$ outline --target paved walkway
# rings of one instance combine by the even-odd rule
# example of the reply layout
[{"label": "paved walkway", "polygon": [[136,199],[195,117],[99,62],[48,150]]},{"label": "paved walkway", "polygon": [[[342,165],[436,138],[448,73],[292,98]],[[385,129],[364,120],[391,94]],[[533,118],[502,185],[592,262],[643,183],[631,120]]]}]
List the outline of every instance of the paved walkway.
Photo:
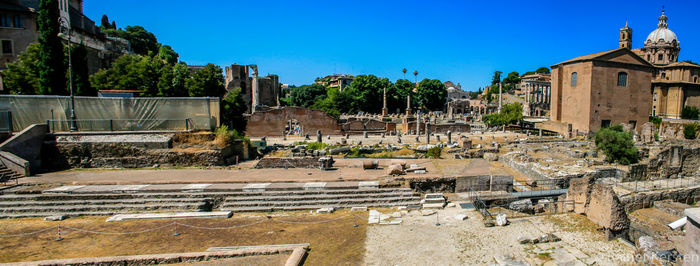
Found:
[{"label": "paved walkway", "polygon": [[[241,169],[233,168],[222,168],[202,169],[198,168],[172,169],[81,169],[41,174],[20,179],[20,183],[68,184],[75,185],[108,184],[175,184],[204,183],[256,183],[279,182],[326,182],[349,181],[364,181],[377,180],[386,177],[386,166],[390,164],[391,159],[379,159],[380,169],[372,170],[362,170],[361,162],[374,159],[336,159],[335,170],[323,171],[316,169],[297,168],[289,169],[251,169],[255,162],[248,162],[240,165]],[[428,173],[424,174],[411,173],[401,177],[405,178],[419,178],[442,177],[442,173],[428,159],[411,159],[406,161],[410,164],[416,164],[427,167]]]}]

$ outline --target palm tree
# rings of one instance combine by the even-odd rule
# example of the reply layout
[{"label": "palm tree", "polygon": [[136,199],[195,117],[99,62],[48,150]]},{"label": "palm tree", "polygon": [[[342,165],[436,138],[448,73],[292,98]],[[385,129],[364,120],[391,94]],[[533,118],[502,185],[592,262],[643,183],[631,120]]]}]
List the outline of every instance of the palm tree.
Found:
[{"label": "palm tree", "polygon": [[415,69],[413,73],[415,78],[414,80],[416,84],[417,83],[417,79],[418,71],[416,70]]},{"label": "palm tree", "polygon": [[404,68],[402,70],[404,77],[405,80],[406,78],[405,77],[407,70],[408,69]]}]

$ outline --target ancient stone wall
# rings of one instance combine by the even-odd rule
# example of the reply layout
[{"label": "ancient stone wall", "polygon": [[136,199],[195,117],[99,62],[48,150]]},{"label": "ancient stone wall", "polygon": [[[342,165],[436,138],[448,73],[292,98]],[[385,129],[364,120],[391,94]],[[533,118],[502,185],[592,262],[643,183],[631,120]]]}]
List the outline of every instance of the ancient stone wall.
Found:
[{"label": "ancient stone wall", "polygon": [[574,201],[574,212],[584,214],[592,221],[605,229],[609,238],[625,233],[629,228],[629,219],[625,211],[625,206],[618,197],[611,186],[604,185],[595,183],[595,178],[594,174],[588,174],[581,178],[572,179],[566,196],[567,200]]},{"label": "ancient stone wall", "polygon": [[[700,149],[696,148],[685,148],[679,145],[674,145],[667,148],[658,153],[656,157],[650,159],[646,164],[647,177],[643,179],[638,179],[643,177],[638,174],[635,175],[636,180],[656,180],[672,178],[677,178],[683,176],[692,176],[697,175],[700,171]],[[639,168],[644,166],[635,166]]]},{"label": "ancient stone wall", "polygon": [[448,193],[455,193],[455,177],[444,177],[442,178],[412,178],[406,181],[412,190],[417,192],[424,193],[435,193],[439,192]]},{"label": "ancient stone wall", "polygon": [[319,168],[319,163],[317,157],[302,157],[286,158],[278,157],[280,158],[270,157],[264,157],[255,164],[254,168],[258,169],[273,168]]},{"label": "ancient stone wall", "polygon": [[693,188],[687,188],[672,190],[667,190],[646,192],[642,192],[625,195],[620,198],[622,204],[624,205],[627,212],[632,212],[639,209],[653,207],[655,202],[665,200],[670,200],[687,204],[692,204],[700,199],[700,187],[695,187]]},{"label": "ancient stone wall", "polygon": [[286,125],[292,120],[297,120],[302,127],[305,134],[314,135],[319,129],[323,135],[341,135],[341,129],[337,120],[324,112],[320,110],[311,109],[296,107],[285,107],[262,112],[257,112],[251,115],[248,119],[245,131],[246,135],[255,137],[268,136],[282,136]]}]

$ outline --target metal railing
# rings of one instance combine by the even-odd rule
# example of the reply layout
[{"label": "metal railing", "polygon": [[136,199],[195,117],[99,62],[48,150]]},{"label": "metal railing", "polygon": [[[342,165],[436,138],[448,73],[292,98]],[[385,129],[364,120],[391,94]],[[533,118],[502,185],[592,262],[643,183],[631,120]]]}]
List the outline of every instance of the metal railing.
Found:
[{"label": "metal railing", "polygon": [[[191,119],[187,118],[185,119],[75,119],[79,131],[148,131],[161,130],[165,131],[182,130],[187,131],[195,128]],[[69,131],[71,120],[45,120],[50,132],[62,132]]]},{"label": "metal railing", "polygon": [[604,180],[598,181],[603,184],[612,185],[622,188],[631,192],[640,192],[687,188],[690,187],[700,186],[700,177],[698,174],[693,176],[688,176],[684,177],[654,180],[639,180],[622,182],[618,179],[609,178]]}]

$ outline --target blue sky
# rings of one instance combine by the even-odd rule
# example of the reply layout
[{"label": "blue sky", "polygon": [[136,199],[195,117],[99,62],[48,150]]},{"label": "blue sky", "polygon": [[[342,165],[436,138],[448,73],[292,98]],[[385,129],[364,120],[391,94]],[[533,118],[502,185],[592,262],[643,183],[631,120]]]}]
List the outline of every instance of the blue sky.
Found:
[{"label": "blue sky", "polygon": [[373,74],[395,80],[403,77],[402,68],[419,71],[418,79],[433,78],[461,83],[463,89],[474,90],[489,83],[492,73],[497,70],[525,72],[543,66],[548,66],[577,56],[617,48],[620,28],[628,21],[633,31],[633,47],[640,48],[649,33],[656,28],[662,5],[666,6],[669,28],[677,34],[681,47],[680,60],[700,61],[699,1],[692,0],[682,1],[641,0],[637,1],[442,1],[438,0],[428,1],[292,1],[122,0],[114,1],[86,0],[83,12],[98,23],[103,13],[122,27],[139,24],[157,35],[159,42],[170,45],[180,54],[180,60],[197,65],[211,63],[223,66],[234,64],[257,64],[261,74],[274,73],[279,75],[282,83],[299,85],[312,83],[314,78],[336,73]]}]

